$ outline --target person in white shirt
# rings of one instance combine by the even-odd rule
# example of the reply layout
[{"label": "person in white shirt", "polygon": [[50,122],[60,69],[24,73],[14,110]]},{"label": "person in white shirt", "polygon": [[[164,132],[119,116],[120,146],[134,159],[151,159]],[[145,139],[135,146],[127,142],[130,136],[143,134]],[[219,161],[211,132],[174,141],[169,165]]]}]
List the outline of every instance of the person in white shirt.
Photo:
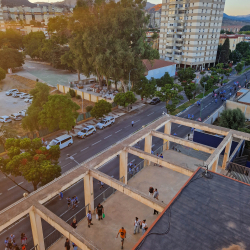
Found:
[{"label": "person in white shirt", "polygon": [[139,233],[140,225],[141,222],[138,218],[138,217],[135,218],[134,227],[134,234],[136,234],[136,230],[138,234]]},{"label": "person in white shirt", "polygon": [[146,220],[143,220],[142,225],[142,236],[148,228],[146,222]]}]

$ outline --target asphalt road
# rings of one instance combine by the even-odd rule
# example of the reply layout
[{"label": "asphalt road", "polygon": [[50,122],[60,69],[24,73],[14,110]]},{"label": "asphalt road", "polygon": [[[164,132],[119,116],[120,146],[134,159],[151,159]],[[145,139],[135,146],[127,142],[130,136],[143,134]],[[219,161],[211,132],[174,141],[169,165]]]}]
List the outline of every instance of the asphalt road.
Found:
[{"label": "asphalt road", "polygon": [[[70,147],[62,150],[60,161],[60,165],[62,166],[62,171],[65,172],[76,166],[76,162],[82,162],[101,151],[112,145],[118,141],[129,135],[146,124],[161,116],[163,111],[165,111],[165,103],[161,103],[154,106],[148,106],[140,110],[137,110],[124,118],[119,118],[113,126],[97,132],[97,133],[83,140],[74,137],[74,144]],[[64,200],[61,201],[56,197],[46,204],[46,207],[66,221],[69,219],[78,211],[85,206],[84,201],[84,193],[83,180],[64,192]],[[0,176],[0,184],[1,200],[0,209],[2,209],[21,198],[23,191],[16,187],[14,187],[12,183],[2,176]],[[28,237],[28,250],[33,246],[32,237],[29,220],[28,216],[20,222],[14,225],[6,231],[0,234],[0,240],[3,242],[6,237],[13,233],[16,235],[19,243],[19,237],[22,232],[25,232]],[[201,119],[203,120],[213,113],[223,103],[218,99],[217,105],[214,101],[210,94],[202,100],[203,107]],[[119,175],[119,158],[115,158],[99,170],[118,179]],[[78,208],[73,211],[67,209],[67,204],[65,200],[67,196],[72,197],[73,195],[77,195],[80,201]],[[181,125],[173,124],[171,134],[176,133],[180,137],[184,137],[190,132],[190,128]],[[187,111],[182,113],[179,117],[187,118],[188,114],[193,114],[195,119],[200,118],[200,107],[194,105]],[[32,186],[21,177],[16,178],[17,182],[32,192]],[[43,225],[44,237],[50,234],[53,230],[46,222]],[[157,138],[153,138],[153,150],[155,150],[162,145],[162,140]],[[96,198],[102,191],[96,180],[94,180],[94,193]],[[137,164],[142,160],[132,155],[129,155],[129,162],[132,161]],[[229,87],[234,84],[229,82],[223,89],[227,90],[227,97],[229,97]],[[243,84],[245,79],[244,75],[234,79]],[[102,195],[95,201],[95,205],[102,200]],[[75,161],[68,158],[67,153],[74,157]],[[144,143],[142,140],[139,147],[144,148]],[[135,122],[134,126],[132,129],[131,122]],[[159,131],[163,131],[162,127]]]}]

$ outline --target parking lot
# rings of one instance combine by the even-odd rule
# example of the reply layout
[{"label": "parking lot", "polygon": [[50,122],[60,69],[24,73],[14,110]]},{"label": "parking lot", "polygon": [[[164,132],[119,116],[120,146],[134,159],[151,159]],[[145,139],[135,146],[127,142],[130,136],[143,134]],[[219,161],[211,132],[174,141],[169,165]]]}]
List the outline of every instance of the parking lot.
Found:
[{"label": "parking lot", "polygon": [[11,96],[7,96],[5,95],[5,91],[1,91],[3,92],[0,92],[0,116],[1,116],[5,115],[10,116],[10,114],[19,112],[20,111],[27,108],[30,104],[24,102],[24,99],[16,98],[15,98]]}]

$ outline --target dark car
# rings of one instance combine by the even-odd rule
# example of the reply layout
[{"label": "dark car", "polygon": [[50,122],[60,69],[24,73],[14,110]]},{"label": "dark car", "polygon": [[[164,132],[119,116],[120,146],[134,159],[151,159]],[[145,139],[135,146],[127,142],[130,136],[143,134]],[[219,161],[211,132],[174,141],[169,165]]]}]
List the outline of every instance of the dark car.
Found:
[{"label": "dark car", "polygon": [[159,98],[157,97],[155,98],[153,98],[149,104],[154,105],[160,102],[161,102]]}]

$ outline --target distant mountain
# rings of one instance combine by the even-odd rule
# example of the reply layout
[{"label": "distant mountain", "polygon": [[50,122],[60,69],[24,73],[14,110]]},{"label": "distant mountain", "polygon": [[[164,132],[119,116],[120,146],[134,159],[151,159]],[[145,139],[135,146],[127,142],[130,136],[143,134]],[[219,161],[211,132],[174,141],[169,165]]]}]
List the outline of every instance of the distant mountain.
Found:
[{"label": "distant mountain", "polygon": [[245,22],[250,22],[250,14],[248,15],[231,16],[230,16],[224,13],[223,16],[223,20],[225,19],[229,19],[231,20]]},{"label": "distant mountain", "polygon": [[18,6],[22,6],[22,5],[30,7],[34,7],[37,5],[30,2],[27,0],[2,0],[2,5],[5,6],[13,7]]},{"label": "distant mountain", "polygon": [[149,2],[147,2],[146,5],[145,9],[147,10],[148,9],[156,5]]}]

